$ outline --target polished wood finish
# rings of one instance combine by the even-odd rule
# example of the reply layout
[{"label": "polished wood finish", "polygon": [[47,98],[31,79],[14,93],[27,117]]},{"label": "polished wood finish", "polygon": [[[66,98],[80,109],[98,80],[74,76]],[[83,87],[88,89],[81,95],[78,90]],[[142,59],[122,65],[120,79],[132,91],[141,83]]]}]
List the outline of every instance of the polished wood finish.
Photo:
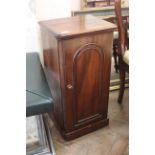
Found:
[{"label": "polished wood finish", "polygon": [[91,33],[105,31],[113,29],[115,27],[114,24],[110,24],[109,22],[100,20],[99,19],[95,17],[90,15],[85,15],[87,16],[77,16],[69,18],[64,18],[52,20],[48,20],[40,23],[42,26],[46,27],[46,29],[50,31],[56,38],[67,38],[71,37],[72,38],[74,36],[78,36],[82,34],[86,34]]},{"label": "polished wood finish", "polygon": [[52,20],[40,22],[42,30],[43,50],[44,57],[45,71],[49,84],[53,98],[55,102],[54,107],[54,113],[50,115],[55,121],[58,128],[65,139],[68,140],[73,139],[102,127],[108,124],[107,112],[108,110],[109,85],[110,79],[111,55],[113,29],[116,27],[110,23],[91,16],[77,16],[75,17]]},{"label": "polished wood finish", "polygon": [[117,24],[119,33],[119,35],[118,52],[117,50],[118,58],[118,65],[120,77],[120,89],[118,99],[118,103],[120,103],[121,105],[122,101],[125,87],[125,73],[128,72],[129,74],[129,65],[124,62],[123,59],[123,55],[125,51],[125,50],[129,49],[129,40],[127,34],[127,30],[129,27],[129,22],[127,21],[128,22],[123,22],[123,20],[121,12],[121,0],[115,0],[115,11],[117,20]]}]

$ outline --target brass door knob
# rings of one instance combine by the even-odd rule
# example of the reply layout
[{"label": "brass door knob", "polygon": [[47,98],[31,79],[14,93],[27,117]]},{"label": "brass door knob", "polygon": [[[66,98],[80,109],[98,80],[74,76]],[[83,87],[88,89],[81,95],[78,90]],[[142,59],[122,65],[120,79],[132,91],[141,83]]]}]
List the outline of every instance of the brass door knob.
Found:
[{"label": "brass door knob", "polygon": [[73,86],[70,84],[68,84],[67,87],[69,89],[73,89]]}]

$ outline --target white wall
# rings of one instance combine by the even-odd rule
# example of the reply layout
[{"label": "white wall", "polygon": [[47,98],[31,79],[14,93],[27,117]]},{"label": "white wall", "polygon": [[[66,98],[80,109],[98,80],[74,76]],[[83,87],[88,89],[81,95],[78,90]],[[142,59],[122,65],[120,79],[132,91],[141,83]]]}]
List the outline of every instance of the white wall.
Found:
[{"label": "white wall", "polygon": [[81,2],[80,4],[81,0],[71,0],[71,10],[75,10],[73,11],[78,10],[80,10],[80,6]]},{"label": "white wall", "polygon": [[37,18],[40,22],[40,20],[52,19],[56,18],[67,17],[71,16],[71,1],[73,0],[36,0],[36,14]]},{"label": "white wall", "polygon": [[74,10],[80,10],[80,4],[81,0],[35,0],[36,2],[36,16],[39,21],[42,20],[58,18],[69,17],[71,16],[71,11]]},{"label": "white wall", "polygon": [[41,52],[42,48],[41,43],[41,38],[40,31],[38,23],[38,21],[52,19],[58,18],[69,17],[71,16],[71,10],[80,10],[80,0],[27,0],[27,21],[26,38],[27,42],[26,44],[26,48],[27,52],[29,52],[36,51]]},{"label": "white wall", "polygon": [[38,51],[40,50],[39,42],[38,42],[39,40],[38,39],[39,35],[38,37],[39,32],[38,29],[39,31],[38,23],[37,25],[36,13],[35,0],[27,0],[26,13],[27,20],[26,23],[26,50],[27,52]]}]

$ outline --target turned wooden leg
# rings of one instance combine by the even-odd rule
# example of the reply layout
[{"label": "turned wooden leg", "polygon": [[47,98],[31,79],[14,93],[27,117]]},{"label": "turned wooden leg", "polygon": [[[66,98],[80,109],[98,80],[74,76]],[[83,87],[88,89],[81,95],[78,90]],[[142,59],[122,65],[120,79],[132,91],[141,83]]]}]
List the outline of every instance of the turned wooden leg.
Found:
[{"label": "turned wooden leg", "polygon": [[117,58],[117,45],[115,44],[113,44],[113,53],[114,61],[114,65],[116,73],[118,73],[118,69]]},{"label": "turned wooden leg", "polygon": [[125,85],[125,70],[121,70],[121,68],[119,73],[120,77],[120,87],[118,99],[118,103],[121,104],[122,102],[123,97],[124,93]]}]

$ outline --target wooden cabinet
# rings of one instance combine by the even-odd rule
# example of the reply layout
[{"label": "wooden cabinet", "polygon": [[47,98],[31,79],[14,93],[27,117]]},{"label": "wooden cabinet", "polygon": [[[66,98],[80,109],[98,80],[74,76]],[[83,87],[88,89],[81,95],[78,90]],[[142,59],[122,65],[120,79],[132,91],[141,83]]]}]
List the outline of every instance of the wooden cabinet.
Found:
[{"label": "wooden cabinet", "polygon": [[44,21],[40,22],[42,35],[43,48],[44,64],[44,68],[46,75],[50,88],[55,103],[54,106],[54,111],[51,115],[64,138],[68,140],[73,139],[97,129],[104,126],[108,124],[107,112],[108,110],[109,84],[110,78],[111,56],[112,50],[113,30],[115,27],[115,25],[92,16],[79,16],[68,18],[59,19]]}]

